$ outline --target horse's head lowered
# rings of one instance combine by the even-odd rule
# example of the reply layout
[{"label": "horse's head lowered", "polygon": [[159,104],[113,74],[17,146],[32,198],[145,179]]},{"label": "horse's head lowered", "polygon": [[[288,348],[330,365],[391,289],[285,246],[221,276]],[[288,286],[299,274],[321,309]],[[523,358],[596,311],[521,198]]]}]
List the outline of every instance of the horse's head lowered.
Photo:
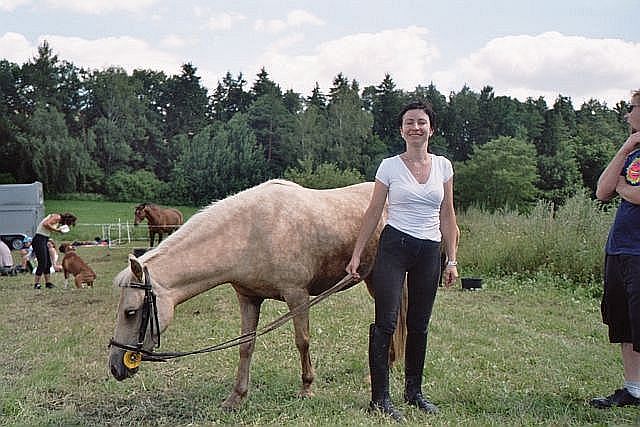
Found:
[{"label": "horse's head lowered", "polygon": [[160,334],[172,319],[174,311],[174,306],[163,294],[157,295],[158,285],[151,277],[147,268],[136,258],[130,255],[130,269],[122,271],[113,281],[121,288],[121,292],[114,335],[110,342],[109,366],[112,374],[118,381],[123,380],[135,374],[142,360],[155,360],[151,354],[156,347],[160,347]]},{"label": "horse's head lowered", "polygon": [[147,203],[143,203],[137,206],[136,206],[134,214],[134,226],[137,225],[145,219],[147,214],[146,209],[147,211]]}]

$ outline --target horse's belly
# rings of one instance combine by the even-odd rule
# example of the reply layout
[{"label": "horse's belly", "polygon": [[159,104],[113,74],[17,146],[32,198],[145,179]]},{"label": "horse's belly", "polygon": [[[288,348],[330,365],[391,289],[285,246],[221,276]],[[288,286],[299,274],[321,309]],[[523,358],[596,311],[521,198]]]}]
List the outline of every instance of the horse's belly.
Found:
[{"label": "horse's belly", "polygon": [[280,301],[284,301],[282,293],[282,288],[277,287],[269,284],[256,285],[256,283],[248,284],[236,283],[232,283],[233,287],[237,293],[249,297],[256,297],[266,299],[271,299]]}]

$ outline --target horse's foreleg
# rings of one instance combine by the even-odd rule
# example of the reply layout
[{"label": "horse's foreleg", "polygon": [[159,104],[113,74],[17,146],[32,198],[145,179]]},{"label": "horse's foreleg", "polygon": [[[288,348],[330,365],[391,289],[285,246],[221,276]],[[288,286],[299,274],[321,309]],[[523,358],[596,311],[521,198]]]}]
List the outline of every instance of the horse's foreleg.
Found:
[{"label": "horse's foreleg", "polygon": [[[299,393],[299,397],[311,397],[313,394],[311,387],[315,377],[313,366],[311,362],[309,347],[310,336],[309,335],[309,315],[307,310],[295,316],[293,319],[295,334],[295,342],[299,352],[302,371],[302,387]],[[304,291],[300,291],[284,296],[290,310],[308,302],[310,296]]]},{"label": "horse's foreleg", "polygon": [[[239,346],[239,351],[240,357],[237,372],[235,384],[230,394],[221,406],[225,409],[232,410],[238,408],[248,393],[250,374],[250,364],[255,345],[255,336],[251,341],[244,343]],[[242,335],[256,330],[259,321],[260,309],[263,299],[259,298],[252,298],[237,293],[238,299],[240,304],[241,320],[241,329]]]}]

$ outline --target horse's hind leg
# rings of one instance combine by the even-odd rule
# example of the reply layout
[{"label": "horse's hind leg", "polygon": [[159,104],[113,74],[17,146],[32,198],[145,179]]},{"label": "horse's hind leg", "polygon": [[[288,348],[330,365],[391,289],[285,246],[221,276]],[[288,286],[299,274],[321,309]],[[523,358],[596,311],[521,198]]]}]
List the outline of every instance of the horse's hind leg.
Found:
[{"label": "horse's hind leg", "polygon": [[[250,364],[255,345],[255,338],[239,346],[240,358],[234,387],[230,394],[222,404],[222,408],[230,410],[237,409],[245,398],[248,392],[250,372]],[[244,296],[237,292],[237,296],[240,304],[241,320],[241,331],[243,335],[256,330],[259,321],[260,309],[263,299]]]},{"label": "horse's hind leg", "polygon": [[[311,387],[315,377],[313,366],[311,362],[309,347],[310,336],[309,335],[309,320],[308,309],[293,318],[295,333],[295,342],[299,352],[302,371],[302,387],[299,393],[299,397],[311,397],[313,394]],[[299,291],[293,292],[284,296],[290,310],[292,310],[301,305],[309,301],[309,296],[306,290],[300,289]]]}]

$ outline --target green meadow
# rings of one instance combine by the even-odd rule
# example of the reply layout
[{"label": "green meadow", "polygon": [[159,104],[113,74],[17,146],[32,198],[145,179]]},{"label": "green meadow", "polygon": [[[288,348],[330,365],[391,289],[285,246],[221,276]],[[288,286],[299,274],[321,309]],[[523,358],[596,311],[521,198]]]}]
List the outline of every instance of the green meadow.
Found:
[{"label": "green meadow", "polygon": [[[126,267],[127,254],[137,247],[146,247],[146,225],[135,229],[128,240],[112,246],[80,247],[78,252],[99,274],[93,289],[64,289],[61,272],[54,275],[55,290],[33,290],[31,276],[0,277],[0,425],[121,426],[201,426],[218,425],[345,426],[390,424],[390,420],[366,413],[369,397],[367,354],[367,330],[373,316],[373,303],[363,284],[332,296],[311,309],[311,352],[316,374],[313,399],[299,399],[300,365],[290,323],[258,339],[251,369],[251,387],[245,404],[236,412],[225,412],[219,407],[233,385],[238,357],[237,349],[186,357],[163,363],[144,362],[136,376],[120,383],[111,377],[107,366],[108,342],[114,329],[119,290],[111,285],[115,274]],[[579,196],[557,211],[543,204],[527,215],[504,211],[490,214],[475,209],[460,214],[460,274],[483,278],[482,291],[465,291],[458,285],[439,291],[432,319],[423,390],[440,408],[440,413],[430,417],[402,404],[403,371],[400,363],[391,372],[391,396],[408,417],[408,425],[513,425],[632,425],[640,423],[640,411],[630,408],[599,411],[587,405],[590,398],[619,388],[623,379],[618,347],[607,343],[607,331],[600,319],[599,304],[602,249],[613,212]],[[182,351],[210,346],[238,335],[240,318],[235,293],[225,284],[179,305],[174,321],[163,335],[161,351]],[[78,225],[64,240],[91,240],[102,235],[102,224],[133,222],[133,203],[47,201],[47,211],[70,211],[78,214]],[[285,304],[269,300],[263,305],[262,326],[286,312]],[[188,218],[196,208],[179,207]]]}]

